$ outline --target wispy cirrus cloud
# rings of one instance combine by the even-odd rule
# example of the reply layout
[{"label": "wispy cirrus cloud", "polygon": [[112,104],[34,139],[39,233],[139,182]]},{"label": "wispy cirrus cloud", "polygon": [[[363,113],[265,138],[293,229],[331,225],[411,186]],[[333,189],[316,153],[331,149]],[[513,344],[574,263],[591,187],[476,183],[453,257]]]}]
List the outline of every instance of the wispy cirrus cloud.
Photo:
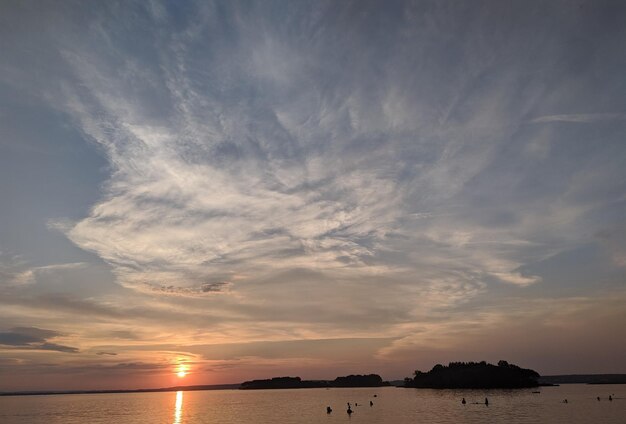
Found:
[{"label": "wispy cirrus cloud", "polygon": [[40,266],[35,266],[19,256],[15,255],[4,254],[0,250],[0,285],[25,285],[35,282],[38,278],[57,273],[84,268],[88,265],[83,262],[60,263]]},{"label": "wispy cirrus cloud", "polygon": [[[89,216],[67,230],[68,237],[82,248],[95,252],[113,266],[120,283],[138,289],[190,295],[217,292],[192,288],[210,287],[212,281],[251,281],[254,275],[276,274],[291,269],[322,269],[330,279],[400,273],[416,267],[415,261],[391,266],[380,257],[401,247],[389,236],[399,231],[419,245],[421,240],[448,246],[464,276],[484,273],[523,286],[540,280],[534,277],[522,278],[514,270],[523,263],[495,249],[479,254],[456,241],[463,233],[473,240],[494,236],[491,230],[465,222],[459,213],[453,219],[446,204],[462,196],[466,185],[496,161],[498,143],[512,131],[500,122],[516,122],[497,103],[504,95],[500,81],[476,98],[476,112],[458,114],[464,98],[453,100],[443,127],[418,117],[437,114],[416,101],[414,83],[407,84],[396,74],[410,75],[402,54],[390,57],[391,63],[377,75],[386,82],[368,93],[368,81],[376,75],[356,71],[358,64],[343,63],[356,75],[349,83],[316,42],[306,39],[286,40],[278,29],[239,24],[231,28],[237,40],[213,40],[208,48],[223,59],[218,67],[210,58],[189,53],[211,32],[211,12],[202,9],[183,32],[155,41],[153,54],[158,67],[129,62],[124,69],[110,66],[125,50],[104,49],[96,55],[69,47],[63,55],[86,90],[67,90],[65,105],[86,134],[102,146],[113,168],[105,194]],[[431,217],[418,210],[435,210],[428,226],[405,225],[404,216]],[[156,108],[141,101],[152,87],[164,101]],[[255,97],[242,96],[241,90],[255,90]],[[336,53],[355,46],[338,44]],[[470,85],[473,79],[465,77],[459,84]],[[475,284],[475,276],[458,284]],[[506,244],[511,235],[497,235]],[[422,284],[439,284],[436,277]],[[407,118],[406,114],[415,113],[418,121]],[[204,75],[188,72],[202,68]],[[325,28],[330,35],[338,28]]]},{"label": "wispy cirrus cloud", "polygon": [[604,121],[622,120],[626,120],[626,113],[590,113],[586,114],[562,114],[542,116],[531,120],[532,123],[566,122],[581,123],[592,123]]},{"label": "wispy cirrus cloud", "polygon": [[[379,69],[368,66],[387,47],[384,40],[373,46],[359,38],[329,44],[311,37],[285,38],[284,27],[268,25],[235,7],[229,37],[210,37],[217,26],[210,8],[200,7],[184,28],[155,35],[145,55],[132,56],[132,47],[104,43],[94,52],[75,42],[64,46],[63,59],[79,85],[64,85],[61,105],[84,133],[102,149],[112,168],[101,199],[84,219],[58,227],[77,245],[110,263],[119,283],[136,291],[173,297],[210,298],[216,313],[242,321],[271,321],[293,337],[302,333],[286,322],[297,311],[309,337],[325,337],[327,321],[343,323],[333,336],[342,337],[367,322],[370,328],[359,335],[378,335],[384,326],[396,326],[424,316],[422,312],[464,307],[497,285],[526,288],[542,284],[543,276],[532,273],[528,265],[564,251],[585,238],[579,223],[600,205],[562,194],[592,191],[583,169],[564,163],[562,170],[572,179],[552,179],[550,168],[537,163],[525,169],[525,151],[547,139],[550,147],[541,147],[544,159],[559,152],[560,141],[543,134],[527,133],[528,142],[518,142],[526,119],[546,90],[540,85],[522,88],[519,82],[534,71],[521,62],[508,73],[494,73],[487,83],[481,77],[489,65],[476,63],[475,72],[443,74],[450,91],[429,91],[425,89],[443,76],[436,64],[447,59],[424,44],[410,51],[392,49]],[[428,53],[434,62],[415,81],[410,59]],[[403,37],[421,18],[408,14],[391,38]],[[324,22],[324,38],[344,31],[339,24]],[[314,17],[296,14],[287,18],[314,26]],[[595,114],[596,123],[619,119],[618,114]],[[348,59],[356,49],[367,53],[357,61]],[[610,179],[617,168],[609,166],[601,179]],[[472,39],[458,48],[475,52]],[[534,40],[515,39],[521,50]],[[536,122],[547,122],[564,116],[543,116]],[[188,311],[178,311],[172,315],[177,323]],[[95,32],[90,46],[103,35]],[[199,44],[208,53],[197,55]]]}]

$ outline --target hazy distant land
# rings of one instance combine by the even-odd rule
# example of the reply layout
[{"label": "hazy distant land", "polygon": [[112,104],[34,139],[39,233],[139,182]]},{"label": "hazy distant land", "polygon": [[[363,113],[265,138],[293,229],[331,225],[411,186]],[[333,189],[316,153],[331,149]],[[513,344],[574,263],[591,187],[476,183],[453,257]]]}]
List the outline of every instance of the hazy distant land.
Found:
[{"label": "hazy distant land", "polygon": [[101,394],[124,393],[135,393],[158,392],[183,391],[221,390],[234,390],[239,388],[241,384],[221,384],[219,385],[204,385],[178,386],[159,388],[130,389],[90,390],[71,390],[65,391],[61,390],[55,391],[32,391],[10,392],[0,392],[0,396],[18,396],[41,395],[54,395],[77,394]]},{"label": "hazy distant land", "polygon": [[626,384],[626,374],[574,374],[570,375],[561,375],[541,376],[538,381],[542,384],[619,384]]}]

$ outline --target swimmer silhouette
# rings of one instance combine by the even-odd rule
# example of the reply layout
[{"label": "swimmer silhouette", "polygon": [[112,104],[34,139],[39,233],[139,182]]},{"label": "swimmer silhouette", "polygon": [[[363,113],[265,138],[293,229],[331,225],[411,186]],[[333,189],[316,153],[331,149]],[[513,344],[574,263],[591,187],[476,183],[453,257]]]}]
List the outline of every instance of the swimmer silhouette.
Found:
[{"label": "swimmer silhouette", "polygon": [[485,398],[485,405],[488,406],[489,404],[488,398]]},{"label": "swimmer silhouette", "polygon": [[373,406],[373,402],[370,400],[369,404],[370,402],[370,406]]},{"label": "swimmer silhouette", "polygon": [[348,401],[347,405],[348,405],[347,411],[346,411],[349,415],[353,413],[353,411],[352,411],[350,403]]},{"label": "swimmer silhouette", "polygon": [[464,406],[466,403],[466,402],[465,398],[464,399],[463,397],[461,402]]},{"label": "swimmer silhouette", "polygon": [[609,395],[609,399],[608,397],[609,401],[610,401],[614,400],[613,399],[611,395]]},{"label": "swimmer silhouette", "polygon": [[329,414],[332,412],[332,408],[329,406],[328,405],[326,410],[328,415]]}]

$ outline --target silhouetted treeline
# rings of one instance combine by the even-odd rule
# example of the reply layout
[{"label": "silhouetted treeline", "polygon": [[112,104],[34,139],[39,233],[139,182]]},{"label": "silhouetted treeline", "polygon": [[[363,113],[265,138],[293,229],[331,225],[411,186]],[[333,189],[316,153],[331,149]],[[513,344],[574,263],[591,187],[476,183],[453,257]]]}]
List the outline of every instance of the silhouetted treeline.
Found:
[{"label": "silhouetted treeline", "polygon": [[414,378],[405,378],[405,387],[422,388],[521,388],[538,386],[539,374],[533,370],[521,368],[506,361],[499,361],[497,366],[483,361],[478,363],[474,362],[452,362],[447,366],[437,364],[428,372],[415,371]]},{"label": "silhouetted treeline", "polygon": [[277,389],[300,388],[315,388],[338,387],[377,387],[389,385],[389,383],[383,381],[379,375],[374,374],[368,375],[353,375],[338,377],[334,380],[330,381],[324,380],[303,380],[299,377],[275,377],[271,379],[257,380],[247,381],[241,384],[240,389]]},{"label": "silhouetted treeline", "polygon": [[371,374],[367,375],[351,375],[342,377],[338,377],[331,383],[332,387],[378,387],[386,385],[389,385],[389,383],[384,383],[382,379],[379,375],[375,374]]}]

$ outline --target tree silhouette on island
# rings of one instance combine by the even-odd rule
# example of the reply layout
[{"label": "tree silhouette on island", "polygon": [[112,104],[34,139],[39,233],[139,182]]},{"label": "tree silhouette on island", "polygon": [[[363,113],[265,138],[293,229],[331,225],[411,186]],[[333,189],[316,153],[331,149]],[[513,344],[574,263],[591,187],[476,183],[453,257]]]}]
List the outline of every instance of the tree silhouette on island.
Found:
[{"label": "tree silhouette on island", "polygon": [[452,362],[447,366],[437,364],[428,372],[415,371],[413,378],[405,378],[405,387],[414,388],[439,388],[443,389],[452,388],[484,389],[495,388],[522,388],[535,387],[539,385],[538,380],[540,376],[535,370],[525,369],[502,360],[496,365],[484,362]]},{"label": "tree silhouette on island", "polygon": [[375,387],[388,386],[389,382],[384,382],[380,376],[376,374],[371,374],[367,375],[353,375],[338,377],[333,380],[303,380],[299,377],[275,377],[271,379],[257,380],[247,381],[241,384],[240,389],[246,390],[255,389],[276,389],[299,388],[316,388],[339,387]]},{"label": "tree silhouette on island", "polygon": [[[519,367],[506,361],[500,360],[497,366],[484,362],[452,362],[445,366],[437,364],[428,372],[415,371],[413,378],[405,378],[403,387],[414,388],[473,388],[477,389],[500,388],[522,388],[535,387],[539,385],[538,380],[540,376],[536,371]],[[376,374],[368,375],[351,375],[343,377],[338,377],[334,380],[303,380],[299,377],[276,377],[269,379],[247,381],[241,384],[240,389],[276,389],[299,388],[352,387],[377,387],[391,385]]]}]

